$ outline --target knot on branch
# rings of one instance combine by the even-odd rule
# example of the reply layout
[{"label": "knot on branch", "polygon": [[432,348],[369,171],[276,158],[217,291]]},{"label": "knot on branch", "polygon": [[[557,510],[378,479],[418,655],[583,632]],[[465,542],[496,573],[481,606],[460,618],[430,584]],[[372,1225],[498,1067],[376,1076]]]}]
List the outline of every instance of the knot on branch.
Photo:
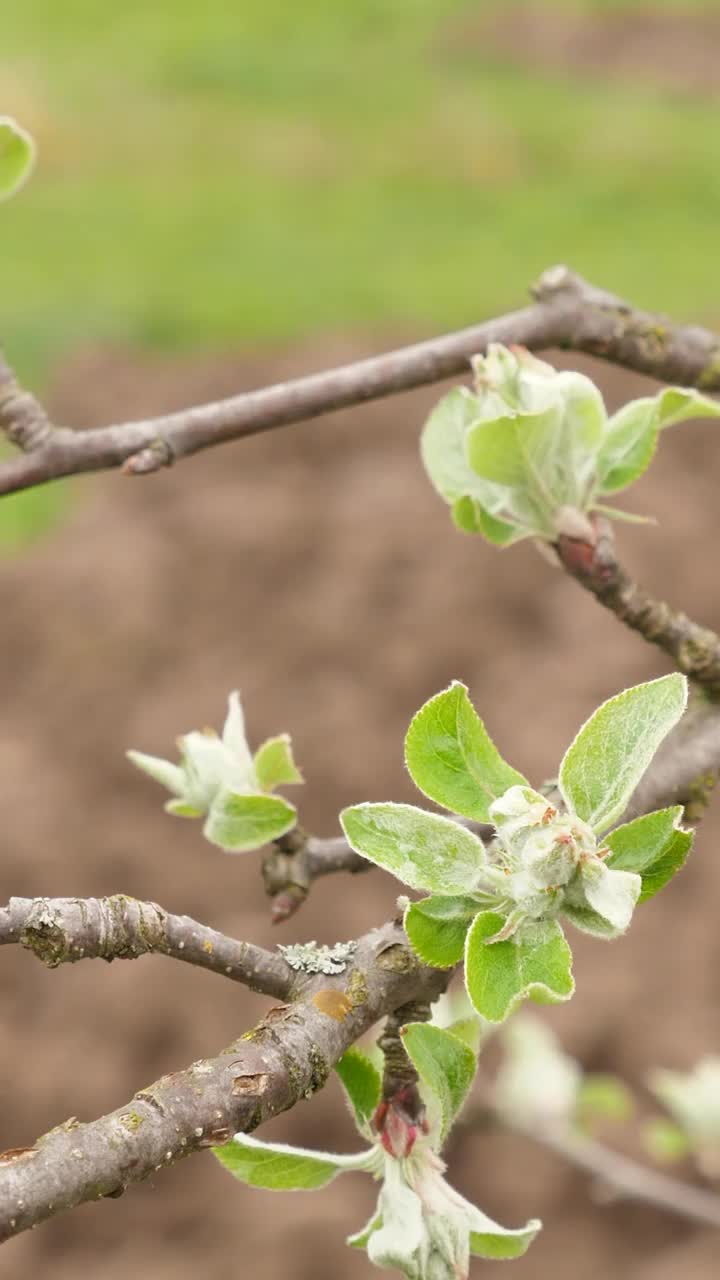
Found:
[{"label": "knot on branch", "polygon": [[271,918],[273,925],[289,919],[300,908],[308,894],[312,878],[307,862],[308,837],[301,827],[297,826],[274,842],[263,862],[262,872],[266,893],[272,899]]},{"label": "knot on branch", "polygon": [[159,947],[164,935],[164,912],[154,904],[141,903],[119,894],[105,899],[38,899],[29,911],[19,941],[50,968],[89,957],[111,960],[115,958],[132,958]]},{"label": "knot on branch", "polygon": [[171,466],[175,459],[173,449],[167,440],[158,437],[146,447],[128,457],[124,463],[122,469],[123,473],[129,475],[137,475],[150,474],[163,468]]},{"label": "knot on branch", "polygon": [[10,368],[0,353],[0,427],[5,433],[10,441],[25,452],[31,452],[39,449],[46,443],[52,433],[53,428],[47,415],[37,399],[21,387]]},{"label": "knot on branch", "polygon": [[530,288],[531,295],[537,302],[547,304],[563,300],[589,308],[599,308],[625,312],[630,310],[629,304],[610,292],[592,285],[564,264],[557,264],[545,270],[534,284]]}]

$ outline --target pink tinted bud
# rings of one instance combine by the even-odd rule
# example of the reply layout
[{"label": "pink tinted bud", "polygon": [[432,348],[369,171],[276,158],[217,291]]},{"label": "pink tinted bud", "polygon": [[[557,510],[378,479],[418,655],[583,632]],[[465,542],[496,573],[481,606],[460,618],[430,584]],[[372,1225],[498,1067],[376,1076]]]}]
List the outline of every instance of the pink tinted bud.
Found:
[{"label": "pink tinted bud", "polygon": [[406,1100],[403,1089],[390,1101],[382,1101],[378,1106],[373,1117],[373,1128],[378,1133],[382,1146],[387,1153],[397,1159],[403,1159],[409,1156],[419,1135],[428,1133],[428,1124],[424,1111],[420,1117],[411,1116],[403,1104],[410,1099],[410,1092]]}]

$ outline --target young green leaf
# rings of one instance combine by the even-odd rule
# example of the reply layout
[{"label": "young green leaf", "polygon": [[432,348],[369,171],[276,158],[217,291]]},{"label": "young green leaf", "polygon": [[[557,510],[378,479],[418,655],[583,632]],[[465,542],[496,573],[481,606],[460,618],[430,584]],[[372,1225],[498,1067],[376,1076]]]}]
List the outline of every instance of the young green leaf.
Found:
[{"label": "young green leaf", "polygon": [[650,1155],[656,1159],[668,1163],[684,1159],[691,1153],[692,1144],[688,1135],[677,1125],[665,1117],[653,1117],[644,1127],[643,1137],[645,1145]]},{"label": "young green leaf", "polygon": [[595,1119],[605,1119],[617,1121],[629,1120],[634,1108],[634,1100],[628,1087],[617,1077],[610,1074],[598,1073],[590,1073],[583,1077],[578,1089],[576,1103],[576,1118],[582,1125],[589,1127]]},{"label": "young green leaf", "polygon": [[470,896],[435,895],[410,904],[405,913],[404,927],[412,947],[424,963],[439,968],[452,967],[463,959],[467,930],[480,909],[479,901]]},{"label": "young green leaf", "polygon": [[641,816],[615,829],[603,842],[612,850],[604,862],[608,867],[639,873],[642,879],[642,888],[639,901],[643,902],[663,888],[683,865],[692,846],[693,833],[679,827],[683,806],[676,806]]},{"label": "young green leaf", "polygon": [[599,833],[611,826],[621,815],[662,741],[682,716],[687,700],[687,682],[684,676],[676,673],[626,690],[602,704],[582,727],[563,758],[559,773],[559,787],[567,807]]},{"label": "young green leaf", "polygon": [[278,785],[302,783],[304,779],[296,765],[293,756],[289,734],[282,734],[266,740],[259,748],[254,757],[254,765],[258,782],[263,791],[270,792]]},{"label": "young green leaf", "polygon": [[617,492],[627,487],[642,475],[650,464],[656,448],[658,437],[658,429],[653,401],[650,397],[628,403],[609,421],[606,435],[597,458],[597,475],[600,493],[605,494]]},{"label": "young green leaf", "polygon": [[639,875],[633,872],[610,868],[598,858],[593,858],[580,865],[580,881],[587,905],[609,923],[618,935],[626,930],[630,922],[642,888],[642,882]]},{"label": "young green leaf", "polygon": [[352,1248],[365,1249],[371,1236],[382,1227],[382,1215],[375,1211],[365,1226],[355,1233],[346,1238],[346,1244]]},{"label": "young green leaf", "polygon": [[198,808],[181,799],[173,799],[165,803],[164,807],[166,812],[172,815],[191,819],[195,819],[204,816],[204,810]]},{"label": "young green leaf", "polygon": [[691,418],[720,417],[720,403],[692,389],[672,388],[665,389],[655,397],[644,397],[630,402],[609,419],[597,462],[597,470],[601,493],[615,492],[626,487],[644,473],[652,459],[660,430]]},{"label": "young green leaf", "polygon": [[484,912],[477,917],[467,935],[465,965],[465,980],[469,996],[477,1012],[491,1022],[502,1022],[521,1000],[529,996],[551,1004],[570,999],[574,989],[571,967],[571,951],[557,922],[545,922],[531,928],[526,925],[520,934],[506,941],[488,942],[505,925],[504,917],[495,912]]},{"label": "young green leaf", "polygon": [[417,1071],[422,1084],[431,1091],[439,1103],[441,1114],[441,1135],[443,1142],[455,1118],[464,1103],[476,1072],[476,1056],[467,1044],[450,1032],[428,1023],[411,1023],[403,1027],[401,1032],[405,1049]]},{"label": "young green leaf", "polygon": [[484,507],[478,499],[465,494],[454,503],[451,510],[452,519],[458,529],[468,533],[480,533],[492,544],[502,547],[506,546],[524,535],[524,530],[518,526],[494,515]]},{"label": "young green leaf", "polygon": [[720,402],[701,393],[692,388],[668,387],[659,392],[655,399],[657,425],[661,430],[692,418],[720,417]]},{"label": "young green leaf", "polygon": [[404,883],[417,890],[451,894],[472,889],[485,865],[485,848],[478,838],[457,823],[442,816],[422,811],[410,805],[389,803],[377,804],[365,803],[344,810],[340,815],[341,825],[352,848],[370,861],[388,870]]},{"label": "young green leaf", "polygon": [[473,1212],[470,1216],[471,1229],[469,1240],[471,1254],[487,1259],[496,1260],[510,1260],[523,1256],[543,1226],[539,1219],[531,1219],[524,1228],[513,1230],[501,1227],[476,1207],[472,1205]]},{"label": "young green leaf", "polygon": [[9,116],[0,115],[0,201],[10,197],[24,184],[33,168],[35,156],[35,145],[32,137]]},{"label": "young green leaf", "polygon": [[442,398],[430,415],[422,432],[420,448],[423,462],[432,484],[444,499],[451,504],[465,495],[486,499],[492,488],[484,484],[470,469],[465,455],[464,440],[466,429],[482,415],[477,397],[465,387],[456,387]]},{"label": "young green leaf", "polygon": [[281,797],[265,795],[245,795],[228,792],[222,792],[212,806],[202,832],[210,842],[229,852],[244,852],[259,848],[286,833],[296,824],[297,813],[294,807]]},{"label": "young green leaf", "polygon": [[213,1149],[213,1153],[224,1167],[237,1178],[251,1186],[272,1190],[312,1190],[326,1185],[340,1172],[368,1167],[368,1152],[362,1152],[355,1156],[338,1156],[331,1153],[317,1152],[276,1143],[264,1143],[244,1134],[238,1134],[227,1144]]},{"label": "young green leaf", "polygon": [[135,766],[159,783],[178,796],[182,796],[185,788],[185,775],[183,769],[178,765],[164,759],[133,750],[128,750],[125,755]]},{"label": "young green leaf", "polygon": [[355,1047],[351,1047],[336,1064],[335,1069],[340,1079],[361,1132],[366,1130],[381,1098],[381,1078],[375,1066],[368,1057]]},{"label": "young green leaf", "polygon": [[585,903],[576,903],[565,901],[561,910],[564,918],[580,931],[599,938],[614,939],[621,935],[624,930],[617,928],[601,915]]},{"label": "young green leaf", "polygon": [[473,1013],[470,1017],[460,1019],[448,1025],[446,1029],[468,1046],[474,1054],[478,1056],[486,1031],[484,1021]]},{"label": "young green leaf", "polygon": [[471,468],[481,479],[510,488],[542,489],[541,471],[556,452],[558,428],[562,414],[557,404],[540,412],[501,416],[494,420],[475,423],[466,431],[465,442],[466,456]]},{"label": "young green leaf", "polygon": [[490,804],[516,783],[525,784],[524,777],[503,760],[471,703],[467,688],[455,680],[449,687],[426,702],[411,721],[405,740],[405,758],[408,769],[417,787],[432,800],[455,813],[488,823]]}]

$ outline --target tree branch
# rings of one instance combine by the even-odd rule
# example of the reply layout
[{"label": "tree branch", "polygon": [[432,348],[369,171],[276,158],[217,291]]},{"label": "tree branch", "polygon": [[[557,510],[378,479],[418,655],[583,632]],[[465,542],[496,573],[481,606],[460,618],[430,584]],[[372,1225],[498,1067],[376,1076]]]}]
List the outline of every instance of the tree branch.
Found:
[{"label": "tree branch", "polygon": [[296,827],[273,843],[263,860],[263,876],[266,892],[272,898],[271,915],[272,922],[277,924],[288,919],[301,907],[309,892],[313,880],[321,876],[341,871],[353,874],[370,870],[372,864],[351,849],[344,837],[321,839],[310,836],[300,827]]},{"label": "tree branch", "polygon": [[[355,874],[372,870],[374,865],[352,849],[344,837],[318,838],[307,834],[301,827],[297,826],[273,843],[263,861],[263,877],[267,894],[272,898],[271,914],[273,923],[283,922],[293,915],[303,904],[315,879],[339,872]],[[495,832],[492,826],[451,814],[454,821],[472,831],[484,840],[490,840]]]},{"label": "tree branch", "polygon": [[339,368],[160,417],[80,432],[67,428],[52,428],[38,403],[20,389],[6,365],[0,365],[0,426],[27,454],[0,467],[0,495],[26,489],[66,475],[121,466],[129,474],[144,474],[209,446],[313,418],[332,411],[432,383],[466,372],[469,356],[485,351],[489,342],[520,344],[534,350],[558,346],[587,352],[666,381],[720,390],[720,337],[698,326],[673,326],[663,318],[635,309],[622,300],[593,286],[565,267],[554,267],[546,271],[532,290],[535,301],[530,307],[445,336]]},{"label": "tree branch", "polygon": [[360,938],[351,964],[343,975],[302,978],[297,1001],[271,1009],[257,1027],[228,1046],[220,1055],[171,1074],[138,1092],[128,1105],[91,1123],[81,1124],[74,1118],[43,1136],[30,1149],[17,1149],[0,1155],[0,1242],[86,1200],[120,1195],[126,1187],[204,1147],[225,1143],[235,1132],[246,1132],[323,1087],[333,1065],[351,1044],[385,1014],[411,999],[434,1000],[447,983],[449,974],[425,968],[411,953],[400,926],[391,923]]},{"label": "tree branch", "polygon": [[156,904],[117,894],[103,899],[37,899],[11,898],[7,907],[0,908],[0,944],[18,943],[30,950],[50,968],[88,958],[132,959],[144,954],[157,952],[215,972],[274,998],[287,998],[296,984],[296,976],[280,955],[249,943],[235,940],[188,917],[173,915]]},{"label": "tree branch", "polygon": [[[643,1203],[702,1225],[720,1228],[720,1196],[647,1167],[570,1128],[538,1124],[530,1126],[503,1117],[499,1118],[500,1125],[555,1153],[566,1162],[590,1175],[619,1197]],[[493,1111],[493,1119],[499,1119]]]},{"label": "tree branch", "polygon": [[703,687],[712,698],[720,698],[720,637],[711,630],[700,626],[683,613],[672,610],[667,604],[654,598],[634,581],[617,560],[611,528],[607,520],[595,518],[592,522],[597,536],[593,543],[560,535],[556,545],[557,555],[566,571],[622,622],[671,656],[677,668]]}]

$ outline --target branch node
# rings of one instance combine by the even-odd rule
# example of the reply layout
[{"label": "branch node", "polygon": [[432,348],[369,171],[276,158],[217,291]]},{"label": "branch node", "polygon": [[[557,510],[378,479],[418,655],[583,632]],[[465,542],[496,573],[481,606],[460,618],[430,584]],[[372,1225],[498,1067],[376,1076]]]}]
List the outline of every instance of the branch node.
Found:
[{"label": "branch node", "polygon": [[122,473],[128,475],[141,475],[150,474],[173,464],[175,457],[172,447],[166,439],[158,437],[146,447],[127,458],[122,467]]},{"label": "branch node", "polygon": [[303,904],[308,894],[312,878],[307,863],[306,855],[308,840],[307,834],[299,825],[275,841],[263,861],[262,873],[266,892],[271,899],[271,923],[278,924],[290,918]]},{"label": "branch node", "polygon": [[46,413],[37,399],[21,387],[12,371],[0,352],[0,430],[4,431],[9,441],[25,452],[32,452],[40,449],[46,444],[54,429]]},{"label": "branch node", "polygon": [[668,654],[680,670],[704,689],[708,697],[714,700],[720,699],[720,636],[688,618],[684,613],[675,611],[665,602],[654,598],[629,576],[617,560],[611,530],[606,520],[595,517],[592,522],[597,537],[593,544],[561,535],[554,545],[562,566],[622,622]]},{"label": "branch node", "polygon": [[546,269],[530,288],[531,295],[538,303],[549,304],[563,298],[587,308],[597,308],[626,313],[631,310],[629,304],[610,292],[592,285],[564,264],[558,264]]}]

